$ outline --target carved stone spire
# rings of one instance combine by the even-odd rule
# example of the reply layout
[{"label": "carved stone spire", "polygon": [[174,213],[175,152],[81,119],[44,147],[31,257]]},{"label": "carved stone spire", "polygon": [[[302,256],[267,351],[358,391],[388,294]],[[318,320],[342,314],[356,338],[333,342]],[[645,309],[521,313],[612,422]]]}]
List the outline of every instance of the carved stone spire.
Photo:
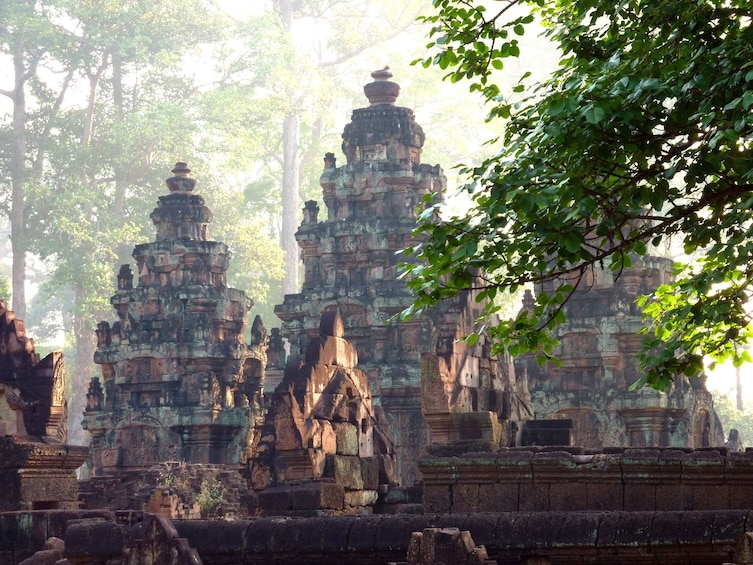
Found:
[{"label": "carved stone spire", "polygon": [[374,82],[369,83],[364,86],[364,92],[371,105],[387,104],[394,105],[400,93],[400,85],[389,80],[394,76],[389,70],[389,66],[383,69],[375,71],[371,73],[371,77],[375,79]]},{"label": "carved stone spire", "polygon": [[202,196],[192,193],[197,181],[187,176],[191,171],[185,162],[178,162],[171,172],[175,175],[165,180],[170,191],[169,195],[159,197],[158,207],[151,213],[151,218],[157,229],[157,241],[177,239],[208,240],[208,225],[212,220],[213,216]]},{"label": "carved stone spire", "polygon": [[421,127],[416,121],[412,110],[394,105],[401,89],[398,84],[389,80],[392,76],[391,72],[387,68],[370,73],[375,80],[364,86],[364,92],[370,103],[370,107],[353,110],[351,123],[345,126],[342,148],[349,165],[379,163],[388,168],[408,170],[420,164],[421,149],[426,138]]}]

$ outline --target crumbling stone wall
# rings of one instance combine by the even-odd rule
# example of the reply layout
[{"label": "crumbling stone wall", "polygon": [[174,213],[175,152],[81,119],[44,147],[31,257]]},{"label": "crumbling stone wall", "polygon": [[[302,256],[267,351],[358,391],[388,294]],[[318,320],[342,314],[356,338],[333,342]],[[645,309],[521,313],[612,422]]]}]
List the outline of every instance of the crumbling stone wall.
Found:
[{"label": "crumbling stone wall", "polygon": [[515,448],[495,453],[472,453],[451,457],[427,457],[420,462],[424,480],[424,511],[428,513],[604,511],[714,511],[751,508],[753,504],[753,452],[731,453],[725,448],[693,450],[689,449],[614,449],[597,451],[572,448],[566,451],[561,448]]},{"label": "crumbling stone wall", "polygon": [[[503,565],[592,563],[606,565],[666,565],[670,563],[693,565],[718,565],[725,562],[750,563],[750,555],[745,559],[746,523],[753,515],[748,509],[723,511],[585,512],[556,512],[486,513],[408,516],[341,516],[329,518],[262,518],[229,522],[196,520],[174,521],[176,534],[198,553],[204,565],[292,563],[312,565],[376,565],[405,561],[412,534],[430,528],[456,528],[470,532],[475,544],[485,546],[489,559]],[[99,520],[72,522],[66,533],[66,552],[71,563],[117,563],[132,527]]]},{"label": "crumbling stone wall", "polygon": [[[589,448],[630,446],[635,447],[665,446],[695,448],[724,445],[724,434],[703,378],[689,380],[680,374],[666,393],[647,388],[630,391],[630,386],[642,377],[635,358],[643,338],[639,332],[644,326],[637,298],[650,293],[673,277],[673,262],[668,258],[646,255],[633,258],[632,265],[616,275],[608,269],[595,267],[579,281],[571,281],[578,287],[564,308],[568,321],[556,330],[562,344],[553,352],[561,361],[561,365],[539,365],[534,355],[525,355],[515,360],[517,372],[526,372],[536,419],[570,419],[573,424],[573,444]],[[523,309],[533,309],[534,294],[527,292]],[[557,280],[544,285],[543,290],[553,293]]]},{"label": "crumbling stone wall", "polygon": [[63,353],[51,353],[42,360],[35,351],[33,340],[27,337],[23,321],[17,319],[4,300],[0,300],[0,483],[4,486],[0,492],[0,511],[43,509],[70,509],[78,507],[77,486],[75,471],[87,458],[87,447],[65,445],[67,408],[65,397],[65,367]]},{"label": "crumbling stone wall", "polygon": [[380,490],[386,493],[390,486],[396,486],[398,482],[393,441],[380,407],[374,406],[366,377],[358,368],[357,350],[344,338],[344,323],[338,311],[328,311],[321,316],[319,339],[309,341],[304,359],[290,359],[284,378],[273,394],[257,456],[250,463],[251,484],[258,490],[261,509],[266,513],[302,515],[313,512],[326,513],[360,513],[376,504]]}]

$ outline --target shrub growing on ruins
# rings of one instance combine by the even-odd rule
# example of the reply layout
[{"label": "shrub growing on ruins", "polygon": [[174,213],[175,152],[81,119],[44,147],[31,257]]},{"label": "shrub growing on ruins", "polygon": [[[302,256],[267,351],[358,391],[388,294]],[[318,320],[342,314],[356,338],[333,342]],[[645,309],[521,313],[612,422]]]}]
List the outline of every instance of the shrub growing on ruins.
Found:
[{"label": "shrub growing on ruins", "polygon": [[224,493],[224,488],[221,482],[214,478],[206,478],[201,482],[200,490],[196,498],[199,505],[201,516],[203,518],[212,518],[219,517],[221,513]]},{"label": "shrub growing on ruins", "polygon": [[[442,204],[427,200],[420,229],[427,241],[410,249],[421,261],[407,267],[407,278],[418,298],[409,315],[468,287],[476,270],[484,271],[479,298],[492,298],[525,285],[556,281],[556,291],[539,293],[534,309],[490,328],[499,348],[515,354],[538,350],[540,363],[553,359],[556,326],[564,320],[563,306],[579,282],[595,267],[607,267],[617,276],[633,259],[673,237],[687,254],[703,252],[702,260],[677,265],[676,277],[643,302],[648,328],[639,360],[647,373],[637,384],[666,389],[676,374],[697,375],[703,370],[702,357],[731,358],[737,365],[750,358],[744,347],[752,333],[747,306],[753,282],[753,37],[749,3],[743,0],[699,0],[610,2],[599,0],[524,1],[434,0],[436,13],[424,18],[433,24],[431,54],[422,64],[445,68],[451,81],[465,80],[489,102],[489,120],[508,120],[503,136],[491,145],[496,152],[479,166],[466,168],[468,192],[474,203],[469,215],[433,221]],[[514,89],[528,97],[514,104],[502,97],[493,73],[509,57],[522,56],[517,38],[530,31],[536,15],[561,51],[560,67],[545,83],[527,89],[522,82]],[[496,312],[492,302],[485,314]]]}]

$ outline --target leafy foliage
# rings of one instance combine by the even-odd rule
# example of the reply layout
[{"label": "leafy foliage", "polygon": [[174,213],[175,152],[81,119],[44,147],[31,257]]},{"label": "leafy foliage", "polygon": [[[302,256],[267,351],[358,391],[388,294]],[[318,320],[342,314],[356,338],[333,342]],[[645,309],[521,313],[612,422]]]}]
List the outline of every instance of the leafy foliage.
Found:
[{"label": "leafy foliage", "polygon": [[738,429],[740,439],[745,447],[753,446],[753,411],[750,406],[745,407],[744,410],[738,410],[731,399],[733,391],[724,394],[714,391],[713,393],[714,409],[723,425],[725,431],[728,437],[731,429]]},{"label": "leafy foliage", "polygon": [[[489,119],[510,118],[494,154],[477,167],[465,167],[473,207],[467,216],[431,221],[444,205],[427,199],[420,230],[429,240],[408,250],[422,261],[407,267],[406,277],[417,295],[414,312],[471,286],[473,272],[482,272],[479,297],[493,299],[500,293],[514,292],[522,285],[554,282],[555,291],[539,293],[534,311],[492,327],[499,348],[512,352],[539,351],[543,361],[552,358],[556,326],[564,320],[563,307],[572,291],[590,270],[604,267],[618,274],[635,259],[672,237],[681,242],[686,253],[704,252],[704,259],[677,267],[676,278],[642,301],[648,326],[639,360],[647,375],[639,383],[666,390],[675,374],[698,375],[702,370],[702,356],[741,363],[750,359],[744,347],[751,335],[750,316],[746,308],[753,280],[753,111],[753,33],[747,1],[683,0],[672,2],[575,0],[494,2],[497,12],[488,15],[485,3],[469,0],[433,0],[438,12],[426,19],[434,24],[431,47],[437,52],[422,62],[448,69],[450,81],[467,80],[489,103]],[[545,22],[548,35],[562,51],[560,67],[550,79],[529,90],[525,101],[514,104],[501,97],[492,72],[520,52],[515,36],[523,34],[535,15]],[[511,18],[512,8],[528,7],[527,15]],[[485,314],[495,314],[493,303]]]}]

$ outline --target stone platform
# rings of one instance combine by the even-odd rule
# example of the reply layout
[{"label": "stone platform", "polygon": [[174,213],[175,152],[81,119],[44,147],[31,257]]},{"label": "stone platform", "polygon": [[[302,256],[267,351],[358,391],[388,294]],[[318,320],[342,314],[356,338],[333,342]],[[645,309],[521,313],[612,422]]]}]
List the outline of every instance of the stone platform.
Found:
[{"label": "stone platform", "polygon": [[565,450],[561,448],[511,448],[494,453],[468,453],[452,457],[427,457],[421,461],[420,468],[424,478],[424,513],[504,512],[621,511],[715,511],[753,508],[753,452],[731,453],[725,448],[691,449],[656,448],[650,449],[615,448],[597,452],[576,448]]}]

